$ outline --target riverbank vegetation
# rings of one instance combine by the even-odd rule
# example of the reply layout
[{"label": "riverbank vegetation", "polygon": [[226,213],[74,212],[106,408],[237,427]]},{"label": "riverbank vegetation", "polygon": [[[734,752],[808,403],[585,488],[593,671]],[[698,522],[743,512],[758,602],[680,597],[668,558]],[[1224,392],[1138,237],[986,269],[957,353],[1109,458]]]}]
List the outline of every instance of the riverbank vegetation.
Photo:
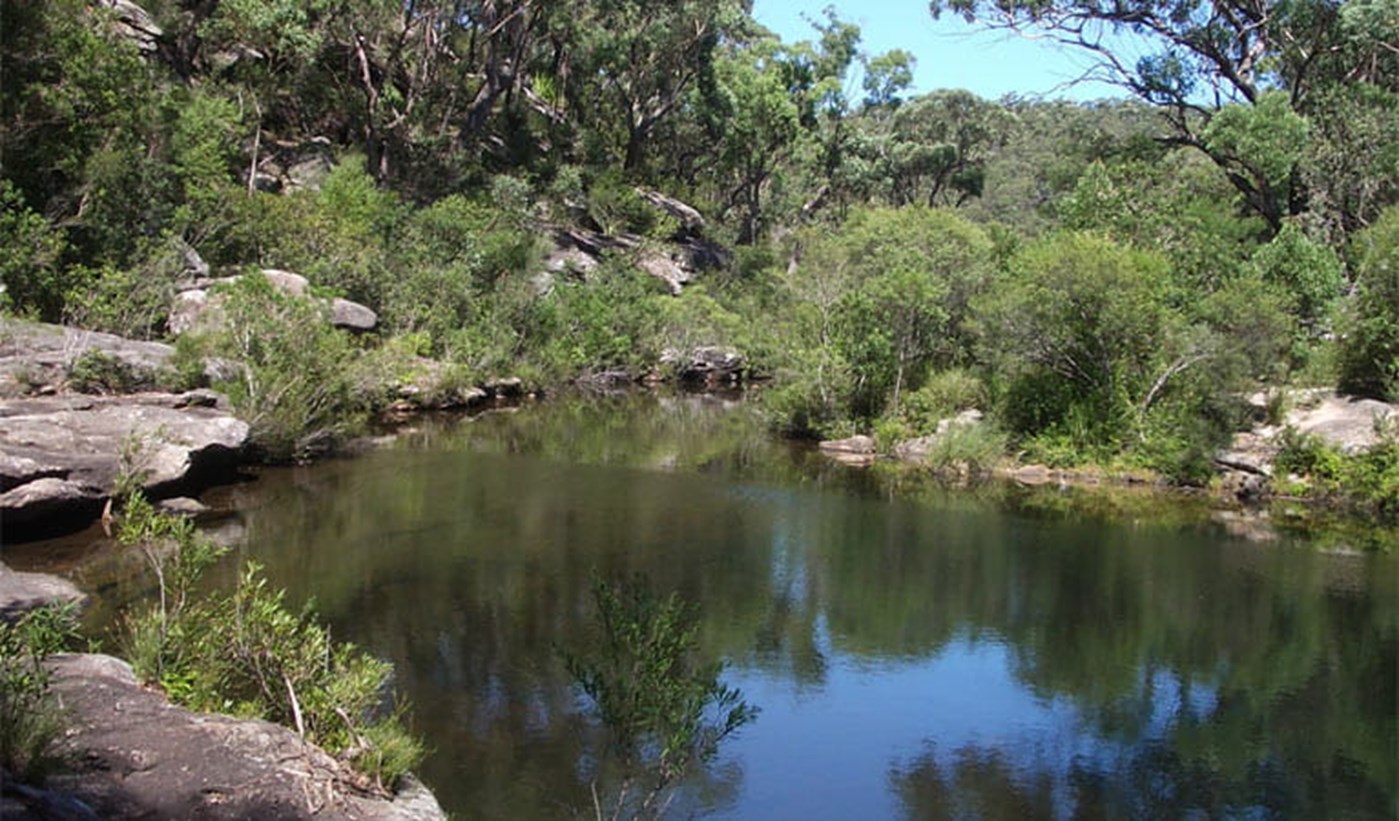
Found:
[{"label": "riverbank vegetation", "polygon": [[159,599],[150,609],[130,616],[126,625],[127,648],[134,671],[144,682],[159,686],[177,703],[195,710],[273,721],[287,727],[368,776],[379,789],[391,789],[423,759],[424,747],[407,729],[403,710],[385,707],[392,667],[350,644],[334,640],[309,607],[297,612],[288,608],[282,592],[269,586],[257,563],[243,564],[231,592],[210,592],[206,574],[225,552],[196,530],[191,520],[156,511],[139,493],[128,497],[118,525],[118,542],[144,550],[159,585]]},{"label": "riverbank vegetation", "polygon": [[38,783],[62,762],[57,749],[65,727],[62,707],[51,692],[52,674],[45,664],[50,656],[67,650],[77,640],[77,608],[71,605],[52,604],[26,612],[14,620],[0,618],[0,774],[21,783]]},{"label": "riverbank vegetation", "polygon": [[782,42],[735,0],[591,5],[359,1],[117,5],[44,0],[4,6],[0,276],[5,310],[145,338],[164,337],[173,294],[205,262],[215,274],[274,267],[304,274],[316,294],[345,296],[378,312],[378,332],[353,338],[246,284],[220,335],[182,344],[195,353],[243,363],[215,380],[253,424],[267,454],[294,455],[387,401],[357,367],[393,374],[424,355],[449,363],[462,382],[515,373],[536,387],[599,374],[662,375],[698,347],[734,349],[773,384],[763,397],[774,427],[792,435],[829,438],[864,431],[889,441],[932,433],[939,420],[975,406],[992,426],[966,449],[984,461],[987,448],[1057,467],[1092,463],[1155,471],[1183,484],[1209,481],[1213,453],[1249,420],[1243,396],[1260,388],[1327,385],[1390,402],[1399,399],[1399,76],[1392,11],[1368,0],[1313,4],[1243,26],[1227,0],[1188,16],[1153,1],[1121,19],[1092,5],[933,5],[986,23],[1074,32],[1072,21],[1128,27],[1159,52],[1131,66],[1111,51],[1096,54],[1131,97],[1093,103],[981,98],[956,90],[909,94],[911,55],[863,51],[858,28],[827,11],[804,42]]}]

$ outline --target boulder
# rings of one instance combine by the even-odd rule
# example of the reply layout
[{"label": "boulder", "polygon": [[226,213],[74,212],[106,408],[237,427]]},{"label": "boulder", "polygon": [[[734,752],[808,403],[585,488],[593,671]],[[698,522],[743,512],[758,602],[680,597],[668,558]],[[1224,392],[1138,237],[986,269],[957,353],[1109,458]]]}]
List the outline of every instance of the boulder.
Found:
[{"label": "boulder", "polygon": [[692,281],[694,275],[681,261],[678,254],[664,255],[656,253],[644,253],[637,260],[637,267],[644,272],[664,282],[672,294],[677,296],[682,293],[685,285]]},{"label": "boulder", "polygon": [[838,462],[854,466],[866,466],[871,464],[877,459],[875,439],[866,435],[857,435],[846,439],[822,441],[818,446],[822,453]]},{"label": "boulder", "polygon": [[[1289,428],[1303,434],[1319,437],[1322,442],[1351,454],[1367,450],[1378,442],[1377,428],[1399,423],[1399,406],[1373,400],[1337,396],[1332,390],[1290,391],[1286,399],[1295,407],[1287,413],[1281,426],[1263,425],[1235,434],[1229,446],[1215,454],[1214,461],[1225,477],[1225,484],[1230,488],[1238,488],[1242,496],[1259,495],[1262,482],[1248,480],[1247,476],[1269,478],[1274,474],[1273,464],[1281,447],[1281,433]],[[1248,398],[1250,403],[1266,402],[1266,394]],[[1228,474],[1245,474],[1236,478]]]},{"label": "boulder", "polygon": [[708,387],[737,384],[742,381],[746,366],[746,359],[742,354],[730,349],[711,346],[701,346],[684,353],[675,349],[668,349],[662,353],[661,364],[674,368],[681,382],[701,383]]},{"label": "boulder", "polygon": [[895,456],[902,461],[917,464],[923,464],[941,439],[953,428],[970,427],[979,424],[983,418],[983,413],[976,409],[969,409],[961,412],[954,417],[940,419],[933,434],[898,443],[894,449]]},{"label": "boulder", "polygon": [[486,390],[475,386],[462,384],[460,374],[441,362],[421,357],[415,357],[405,373],[401,372],[386,387],[397,399],[391,410],[407,413],[422,410],[444,410],[475,406],[491,398]]},{"label": "boulder", "polygon": [[1287,414],[1285,424],[1304,434],[1313,435],[1346,453],[1354,453],[1366,450],[1378,442],[1377,425],[1390,421],[1399,421],[1399,406],[1371,399],[1360,399],[1327,395],[1313,406],[1295,409]]},{"label": "boulder", "polygon": [[519,377],[494,377],[486,381],[483,386],[487,394],[496,398],[505,399],[519,398],[524,395],[524,383]]},{"label": "boulder", "polygon": [[309,281],[304,277],[298,274],[277,269],[263,269],[261,273],[275,289],[289,296],[298,297],[304,297],[308,295],[310,287]]},{"label": "boulder", "polygon": [[66,654],[52,658],[53,690],[67,711],[68,727],[62,743],[74,764],[72,771],[48,779],[45,788],[79,801],[101,818],[274,819],[443,819],[444,815],[432,794],[412,778],[397,795],[388,795],[292,731],[268,722],[196,713],[172,704],[158,691],[142,687],[126,663],[106,655]]},{"label": "boulder", "polygon": [[678,221],[684,233],[697,235],[702,232],[705,227],[705,220],[697,209],[679,200],[653,190],[639,187],[634,189],[635,193],[642,199],[656,209]]},{"label": "boulder", "polygon": [[[217,291],[210,291],[214,286],[235,283],[240,276],[209,279],[197,279],[185,282],[175,296],[166,325],[173,334],[179,335],[195,329],[209,330],[218,328],[222,322],[222,314],[219,307],[221,296]],[[332,326],[355,332],[373,331],[378,325],[378,315],[366,306],[341,298],[322,300],[328,306],[327,315]],[[305,277],[295,273],[276,269],[263,269],[261,273],[273,287],[282,293],[295,298],[312,298],[310,283]]]},{"label": "boulder", "polygon": [[332,325],[342,329],[361,333],[372,331],[378,326],[378,316],[373,310],[363,305],[341,298],[333,298],[330,303],[330,320]]},{"label": "boulder", "polygon": [[1047,466],[1040,464],[1018,466],[1009,474],[1011,479],[1025,486],[1037,487],[1061,480],[1059,476]]},{"label": "boulder", "polygon": [[216,325],[209,313],[209,295],[206,290],[194,289],[180,291],[175,295],[167,321],[167,328],[172,335],[183,335],[203,323],[207,325]]},{"label": "boulder", "polygon": [[75,603],[81,605],[86,602],[87,596],[70,581],[53,575],[15,571],[0,562],[0,621],[15,621],[26,612],[51,604]]},{"label": "boulder", "polygon": [[164,32],[155,22],[153,17],[145,9],[129,0],[98,0],[98,5],[112,10],[114,28],[118,35],[128,39],[143,53],[154,53],[157,49],[157,42]]},{"label": "boulder", "polygon": [[43,386],[56,387],[64,384],[73,365],[86,356],[100,355],[115,361],[135,382],[151,385],[161,382],[175,348],[161,343],[136,341],[109,334],[4,317],[0,317],[0,397],[13,397],[31,393],[42,393]]},{"label": "boulder", "polygon": [[0,523],[7,531],[61,520],[76,530],[96,516],[122,473],[134,473],[146,493],[156,499],[203,486],[231,471],[248,438],[248,424],[210,404],[210,394],[202,392],[194,395],[142,394],[120,397],[11,400],[0,402],[0,479]]}]

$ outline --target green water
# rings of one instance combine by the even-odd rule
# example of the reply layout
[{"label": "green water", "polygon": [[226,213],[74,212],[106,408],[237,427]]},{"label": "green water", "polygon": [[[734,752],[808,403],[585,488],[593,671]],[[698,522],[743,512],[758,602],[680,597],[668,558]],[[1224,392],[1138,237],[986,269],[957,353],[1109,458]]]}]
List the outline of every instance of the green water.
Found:
[{"label": "green water", "polygon": [[745,410],[709,401],[645,398],[556,402],[424,431],[364,457],[263,475],[260,481],[222,490],[213,501],[237,510],[245,538],[237,553],[259,559],[296,601],[312,595],[339,635],[393,661],[421,731],[434,751],[421,775],[459,818],[557,818],[590,808],[589,723],[556,652],[583,640],[592,576],[644,573],[659,591],[675,590],[700,605],[703,646],[730,662],[725,678],[763,711],[674,805],[678,817],[699,813],[725,818],[966,818],[1395,817],[1399,751],[1396,733],[1399,561],[1386,555],[1336,555],[1287,538],[1261,544],[1232,537],[1196,508],[1133,498],[1102,503],[1111,515],[1087,513],[1058,490],[1028,497],[1016,490],[947,491],[929,483],[848,469],[764,436]]}]

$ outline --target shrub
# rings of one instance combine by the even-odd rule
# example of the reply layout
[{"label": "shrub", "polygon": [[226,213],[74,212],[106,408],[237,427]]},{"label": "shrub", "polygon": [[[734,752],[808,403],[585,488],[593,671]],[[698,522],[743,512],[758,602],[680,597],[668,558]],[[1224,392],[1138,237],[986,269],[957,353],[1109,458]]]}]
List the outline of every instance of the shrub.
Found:
[{"label": "shrub", "polygon": [[1399,401],[1399,207],[1391,207],[1369,228],[1357,235],[1351,245],[1357,264],[1356,292],[1341,324],[1342,340],[1339,351],[1340,387],[1347,392],[1390,401]]},{"label": "shrub", "polygon": [[237,414],[250,424],[250,441],[269,461],[300,459],[333,443],[359,423],[361,410],[351,389],[350,368],[356,354],[348,335],[329,325],[318,302],[281,294],[261,275],[246,275],[223,291],[224,324],[202,340],[202,352],[234,363],[236,376],[214,386],[227,393]]},{"label": "shrub", "polygon": [[[718,680],[724,665],[700,660],[695,613],[675,595],[657,598],[640,579],[624,585],[595,582],[596,635],[586,652],[564,655],[564,663],[576,684],[588,699],[609,737],[609,748],[627,771],[612,803],[610,817],[657,818],[664,816],[673,786],[684,776],[712,760],[723,740],[756,718],[758,710],[742,700],[741,693]],[[593,783],[599,818],[604,811]]]},{"label": "shrub", "polygon": [[1331,503],[1392,521],[1399,521],[1399,423],[1392,418],[1386,422],[1377,421],[1378,442],[1368,450],[1348,455],[1310,435],[1300,434],[1290,428],[1284,431],[1281,449],[1275,461],[1275,471],[1280,478],[1293,473],[1308,480],[1308,493]]},{"label": "shrub", "polygon": [[205,572],[224,552],[196,531],[189,521],[158,513],[138,494],[126,506],[118,536],[123,545],[142,545],[159,581],[160,603],[128,620],[127,636],[134,669],[147,682],[160,685],[176,701],[193,709],[277,721],[374,778],[379,785],[390,787],[423,758],[422,745],[404,729],[402,708],[386,713],[379,707],[392,667],[345,642],[334,642],[308,606],[298,613],[287,608],[283,591],[271,589],[256,562],[246,562],[231,593],[197,593]]},{"label": "shrub", "polygon": [[68,372],[68,380],[70,387],[79,392],[97,394],[124,394],[149,386],[149,382],[119,358],[95,349],[90,349],[83,352],[71,365]]},{"label": "shrub", "polygon": [[28,208],[21,194],[8,179],[0,179],[0,309],[30,312],[47,321],[56,321],[62,313],[63,301],[73,284],[74,274],[59,265],[65,246],[62,234],[52,229],[42,215]]},{"label": "shrub", "polygon": [[926,457],[926,465],[937,473],[952,472],[974,476],[989,473],[1006,453],[1007,437],[1001,430],[986,422],[968,425],[951,425],[940,435],[935,438]]},{"label": "shrub", "polygon": [[916,433],[927,433],[935,430],[938,421],[951,417],[964,410],[985,408],[988,400],[986,386],[978,377],[963,369],[954,368],[933,373],[919,389],[908,394],[900,411],[900,416]]},{"label": "shrub", "polygon": [[106,265],[96,269],[81,269],[80,284],[66,295],[65,320],[77,326],[115,334],[129,338],[148,340],[159,338],[163,334],[178,280],[185,268],[179,245],[174,240],[143,243],[133,264],[123,267]]},{"label": "shrub", "polygon": [[0,770],[21,782],[39,782],[60,760],[53,749],[62,732],[62,718],[60,710],[50,693],[52,675],[43,662],[51,655],[63,651],[76,636],[76,607],[71,605],[43,607],[29,612],[13,623],[0,620]]}]

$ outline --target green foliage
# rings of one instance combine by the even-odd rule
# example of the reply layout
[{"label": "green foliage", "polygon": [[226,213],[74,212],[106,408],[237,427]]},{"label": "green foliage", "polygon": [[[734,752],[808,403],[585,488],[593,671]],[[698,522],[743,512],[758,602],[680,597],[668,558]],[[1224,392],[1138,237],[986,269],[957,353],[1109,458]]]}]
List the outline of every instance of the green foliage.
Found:
[{"label": "green foliage", "polygon": [[1268,91],[1261,94],[1253,105],[1232,105],[1224,107],[1211,120],[1203,135],[1209,150],[1237,161],[1256,175],[1262,187],[1276,191],[1285,191],[1294,170],[1306,150],[1309,128],[1306,120],[1292,109],[1288,94],[1283,91]]},{"label": "green foliage", "polygon": [[361,403],[352,390],[355,352],[348,335],[330,325],[316,301],[282,294],[260,275],[250,273],[220,292],[221,324],[199,342],[202,353],[230,361],[236,371],[231,380],[214,385],[228,394],[236,413],[250,424],[250,442],[271,460],[299,459],[330,445],[357,425]]},{"label": "green foliage", "polygon": [[149,387],[139,374],[124,362],[116,357],[95,349],[86,351],[75,360],[68,370],[68,383],[71,388],[82,393],[103,394],[114,394],[131,393],[143,387]]},{"label": "green foliage", "polygon": [[921,387],[908,395],[905,404],[900,407],[901,417],[907,421],[915,431],[922,433],[932,432],[939,420],[951,417],[964,410],[986,408],[989,398],[986,386],[980,378],[965,369],[954,368],[932,373]]},{"label": "green foliage", "polygon": [[587,192],[587,212],[603,233],[611,235],[626,233],[642,235],[650,234],[657,225],[661,214],[638,194],[633,185],[620,174],[608,172],[593,181]]},{"label": "green foliage", "polygon": [[1174,319],[1164,300],[1167,268],[1159,256],[1122,247],[1088,234],[1062,234],[1025,248],[1012,263],[1012,278],[977,302],[984,352],[1006,383],[1003,413],[1013,432],[1032,435],[1066,425],[1077,442],[1107,442],[1120,435],[1126,412],[1148,390],[1151,375],[1162,354]]},{"label": "green foliage", "polygon": [[990,241],[980,229],[951,212],[919,209],[863,209],[855,212],[840,230],[815,237],[803,254],[802,267],[789,281],[794,297],[820,313],[820,339],[808,341],[828,346],[859,375],[851,400],[855,414],[869,418],[879,415],[887,401],[897,408],[904,388],[918,385],[928,367],[958,363],[970,354],[970,336],[966,324],[970,300],[988,284],[990,272]]},{"label": "green foliage", "polygon": [[[663,816],[672,796],[670,792],[683,776],[713,760],[722,741],[756,718],[758,710],[742,700],[741,692],[720,682],[722,663],[700,661],[696,617],[676,594],[658,599],[640,578],[622,586],[595,581],[596,639],[586,651],[565,654],[564,663],[580,690],[588,697],[609,740],[609,750],[618,757],[626,770],[623,783],[609,802],[608,818],[650,818]],[[600,818],[605,813],[594,782],[595,808]]]},{"label": "green foliage", "polygon": [[0,309],[34,313],[42,319],[55,320],[62,311],[64,297],[72,286],[71,275],[60,266],[60,259],[65,246],[62,235],[52,229],[43,217],[27,207],[21,194],[8,179],[0,179],[0,287]]},{"label": "green foliage", "polygon": [[1312,240],[1294,223],[1288,222],[1271,242],[1257,250],[1251,260],[1252,267],[1262,279],[1286,296],[1289,312],[1295,316],[1303,329],[1315,336],[1326,330],[1331,307],[1340,295],[1344,280],[1341,261],[1331,249]]},{"label": "green foliage", "polygon": [[336,755],[390,788],[423,757],[421,744],[404,731],[401,710],[385,715],[381,711],[382,694],[391,674],[391,666],[368,655],[351,644],[333,641],[309,607],[298,613],[287,608],[283,592],[269,587],[257,563],[246,562],[231,593],[205,592],[203,576],[223,552],[184,520],[155,512],[139,494],[128,503],[120,524],[119,541],[144,548],[160,584],[160,605],[129,619],[128,634],[134,669],[147,682],[160,684],[172,698],[190,708],[274,721],[297,731],[302,737]]},{"label": "green foliage", "polygon": [[1373,226],[1357,235],[1352,245],[1352,254],[1357,260],[1356,291],[1344,314],[1340,350],[1340,384],[1342,389],[1356,394],[1399,402],[1399,208],[1389,208]]},{"label": "green foliage", "polygon": [[49,656],[66,650],[76,637],[77,608],[71,605],[52,605],[29,611],[14,621],[0,620],[0,771],[22,783],[37,783],[60,762],[54,748],[63,733],[62,709],[49,691],[53,676],[44,663]]},{"label": "green foliage", "polygon": [[1354,454],[1346,454],[1313,436],[1286,429],[1283,434],[1282,445],[1275,462],[1277,476],[1297,475],[1306,480],[1303,491],[1336,505],[1392,522],[1399,522],[1399,423],[1392,418],[1386,421],[1376,420],[1378,442],[1369,449]]},{"label": "green foliage", "polygon": [[184,271],[180,242],[172,238],[140,244],[127,267],[106,264],[91,270],[76,265],[69,274],[81,284],[71,289],[65,299],[64,320],[71,324],[135,339],[154,340],[163,334],[178,280]]},{"label": "green foliage", "polygon": [[989,473],[1001,460],[1007,452],[1008,436],[993,424],[981,422],[973,424],[952,424],[941,434],[934,438],[925,458],[925,465],[935,472],[966,477],[982,476]]}]

